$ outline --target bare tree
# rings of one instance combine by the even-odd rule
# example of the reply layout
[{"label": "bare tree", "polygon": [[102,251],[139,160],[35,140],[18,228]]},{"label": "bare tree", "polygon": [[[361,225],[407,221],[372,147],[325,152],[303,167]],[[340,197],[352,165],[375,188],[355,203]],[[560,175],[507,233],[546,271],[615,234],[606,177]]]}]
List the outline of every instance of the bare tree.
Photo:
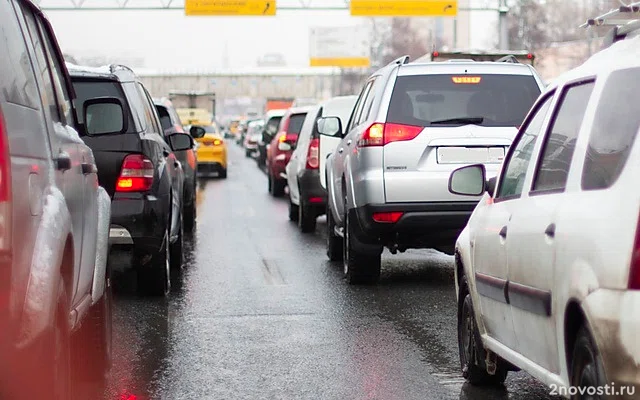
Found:
[{"label": "bare tree", "polygon": [[383,59],[385,64],[400,56],[408,55],[413,59],[423,56],[429,51],[429,40],[425,40],[421,38],[417,31],[411,23],[411,18],[393,18],[391,22],[391,35],[389,48],[389,52]]}]

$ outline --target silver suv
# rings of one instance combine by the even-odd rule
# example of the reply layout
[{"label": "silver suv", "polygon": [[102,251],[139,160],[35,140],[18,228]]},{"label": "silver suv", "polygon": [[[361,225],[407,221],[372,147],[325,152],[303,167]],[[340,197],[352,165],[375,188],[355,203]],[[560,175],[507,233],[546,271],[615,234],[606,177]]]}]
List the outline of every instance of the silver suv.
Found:
[{"label": "silver suv", "polygon": [[478,163],[485,164],[489,175],[496,175],[507,150],[528,111],[543,90],[543,83],[531,66],[518,63],[512,56],[495,62],[477,62],[461,60],[425,63],[409,63],[408,57],[402,57],[372,75],[363,88],[347,126],[344,132],[339,118],[327,117],[318,120],[318,130],[322,134],[320,148],[332,138],[340,137],[341,141],[327,160],[326,176],[328,200],[327,223],[328,227],[327,254],[332,261],[343,260],[345,276],[351,284],[375,282],[379,279],[382,249],[387,246],[393,254],[412,248],[433,248],[452,254],[455,242],[480,197],[452,195],[447,188],[450,172],[461,166]]}]

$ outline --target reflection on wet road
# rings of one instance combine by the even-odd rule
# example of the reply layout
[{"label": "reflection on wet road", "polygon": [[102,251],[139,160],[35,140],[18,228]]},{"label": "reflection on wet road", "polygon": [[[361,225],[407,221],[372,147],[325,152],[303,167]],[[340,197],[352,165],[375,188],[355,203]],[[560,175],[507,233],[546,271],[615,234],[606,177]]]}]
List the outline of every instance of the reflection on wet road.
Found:
[{"label": "reflection on wet road", "polygon": [[464,385],[459,372],[452,258],[433,251],[412,251],[399,256],[384,255],[382,280],[376,287],[349,287],[342,279],[340,267],[326,261],[324,242],[324,218],[318,225],[316,235],[303,235],[288,221],[286,200],[268,196],[266,176],[231,143],[229,153],[231,162],[228,179],[201,182],[198,197],[198,228],[189,245],[188,260],[181,277],[174,276],[172,294],[165,299],[148,299],[121,292],[116,296],[114,365],[108,385],[107,399],[385,399],[547,399],[549,390],[524,373],[511,374],[506,390],[480,389]]}]

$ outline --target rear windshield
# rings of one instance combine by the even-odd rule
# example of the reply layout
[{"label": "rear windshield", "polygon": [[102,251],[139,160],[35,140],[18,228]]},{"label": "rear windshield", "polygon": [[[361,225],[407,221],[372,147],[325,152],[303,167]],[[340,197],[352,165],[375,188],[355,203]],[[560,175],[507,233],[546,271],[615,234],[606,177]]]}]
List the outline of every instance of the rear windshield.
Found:
[{"label": "rear windshield", "polygon": [[287,133],[290,134],[298,134],[300,133],[306,117],[306,113],[301,113],[303,114],[292,114],[290,117],[289,124],[287,129]]},{"label": "rear windshield", "polygon": [[393,92],[386,122],[420,126],[457,126],[471,124],[494,127],[519,126],[540,94],[540,90],[533,76],[519,75],[479,74],[481,75],[423,75],[398,77]]},{"label": "rear windshield", "polygon": [[[83,117],[84,102],[90,99],[100,97],[115,97],[119,99],[126,108],[127,102],[120,86],[117,82],[109,81],[75,81],[73,84],[76,94],[77,117],[79,123],[84,124]],[[135,132],[135,126],[130,113],[127,113],[129,117],[128,130],[129,134]]]},{"label": "rear windshield", "polygon": [[282,117],[280,116],[276,117],[273,117],[268,120],[267,125],[267,132],[269,129],[270,128],[274,130],[277,130],[280,124]]}]

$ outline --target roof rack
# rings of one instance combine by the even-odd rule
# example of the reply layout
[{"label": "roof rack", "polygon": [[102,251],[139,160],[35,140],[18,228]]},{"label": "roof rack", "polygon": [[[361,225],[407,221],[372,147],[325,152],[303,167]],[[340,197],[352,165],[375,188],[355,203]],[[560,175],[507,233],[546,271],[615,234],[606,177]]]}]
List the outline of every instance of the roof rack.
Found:
[{"label": "roof rack", "polygon": [[406,55],[401,57],[389,63],[388,66],[393,64],[400,65],[408,64],[410,60],[410,56],[408,55]]},{"label": "roof rack", "polygon": [[589,19],[579,27],[604,26],[618,26],[625,25],[632,21],[640,19],[640,2],[636,2],[628,5],[624,5],[610,11],[602,15]]},{"label": "roof rack", "polygon": [[505,56],[496,60],[495,62],[499,62],[514,63],[521,64],[519,60],[513,55],[508,55],[506,56]]}]

